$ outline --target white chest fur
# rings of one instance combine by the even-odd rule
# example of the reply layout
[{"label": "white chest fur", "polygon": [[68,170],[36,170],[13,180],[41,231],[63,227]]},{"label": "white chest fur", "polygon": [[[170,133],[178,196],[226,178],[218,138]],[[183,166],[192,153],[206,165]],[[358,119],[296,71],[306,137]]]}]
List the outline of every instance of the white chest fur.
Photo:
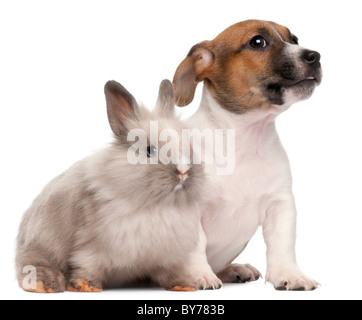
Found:
[{"label": "white chest fur", "polygon": [[275,118],[281,112],[276,109],[268,111],[256,111],[243,115],[236,115],[230,116],[229,112],[223,110],[205,89],[200,109],[190,120],[192,127],[200,129],[235,129],[235,171],[230,175],[216,175],[216,162],[207,168],[213,184],[213,194],[204,206],[202,223],[207,236],[207,254],[210,265],[216,273],[221,271],[224,267],[239,255],[256,231],[259,225],[263,224],[268,211],[285,193],[290,192],[292,182],[288,158],[280,142],[275,126]]}]

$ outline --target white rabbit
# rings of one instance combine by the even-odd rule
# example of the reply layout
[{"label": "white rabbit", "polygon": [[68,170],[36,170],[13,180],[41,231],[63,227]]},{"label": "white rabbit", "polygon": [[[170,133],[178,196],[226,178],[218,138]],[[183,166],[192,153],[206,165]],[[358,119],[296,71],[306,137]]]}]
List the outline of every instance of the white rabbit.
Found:
[{"label": "white rabbit", "polygon": [[[168,289],[190,291],[209,288],[214,289],[220,288],[222,284],[208,265],[205,251],[206,239],[202,229],[198,199],[205,194],[206,177],[203,166],[173,162],[166,165],[166,155],[158,151],[167,144],[175,160],[182,152],[179,145],[163,141],[151,144],[152,121],[157,121],[158,130],[172,134],[182,131],[182,123],[174,115],[174,98],[172,84],[166,80],[161,83],[158,101],[154,113],[139,106],[133,96],[117,82],[111,81],[106,84],[105,89],[109,121],[116,138],[112,145],[97,154],[77,163],[64,173],[48,184],[25,214],[19,230],[16,262],[19,284],[26,291],[49,293],[67,290],[81,292],[98,292],[105,288],[120,286],[141,279],[150,279],[159,285]],[[128,141],[133,129],[148,133],[147,144],[138,143],[142,147],[135,151],[136,141]],[[23,271],[25,266],[32,266],[36,273],[36,283],[29,283]],[[145,156],[147,164],[129,164],[129,156],[132,152],[140,157]]]}]

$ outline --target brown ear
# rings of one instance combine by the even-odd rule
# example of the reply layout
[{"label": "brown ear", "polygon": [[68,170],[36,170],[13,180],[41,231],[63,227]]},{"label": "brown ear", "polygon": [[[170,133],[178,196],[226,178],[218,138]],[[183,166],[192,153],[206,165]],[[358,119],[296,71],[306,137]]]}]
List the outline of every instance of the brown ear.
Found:
[{"label": "brown ear", "polygon": [[108,119],[113,132],[117,136],[121,138],[128,135],[127,134],[128,131],[126,125],[126,121],[130,118],[136,119],[137,109],[138,111],[138,105],[135,99],[122,85],[115,81],[110,81],[106,83],[104,91],[106,98]]},{"label": "brown ear", "polygon": [[177,69],[173,79],[173,83],[175,91],[175,96],[176,104],[181,107],[185,106],[191,103],[194,97],[196,89],[198,83],[205,79],[207,70],[213,65],[214,61],[214,55],[210,48],[210,41],[205,41],[201,43],[194,46],[190,51],[187,57],[181,63]]}]

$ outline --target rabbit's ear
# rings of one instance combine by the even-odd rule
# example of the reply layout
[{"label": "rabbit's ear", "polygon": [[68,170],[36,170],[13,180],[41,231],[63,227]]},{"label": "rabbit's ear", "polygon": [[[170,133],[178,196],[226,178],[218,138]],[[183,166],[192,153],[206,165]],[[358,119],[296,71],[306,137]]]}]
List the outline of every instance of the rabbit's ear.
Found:
[{"label": "rabbit's ear", "polygon": [[127,135],[128,131],[127,128],[126,123],[129,118],[137,119],[137,115],[139,107],[135,99],[122,85],[115,81],[108,81],[105,86],[105,92],[107,107],[108,119],[111,127],[113,131],[116,136],[121,138]]},{"label": "rabbit's ear", "polygon": [[159,93],[156,106],[158,112],[163,116],[167,118],[169,118],[174,117],[175,113],[175,102],[174,91],[172,83],[168,80],[163,80],[160,85],[159,89]]}]

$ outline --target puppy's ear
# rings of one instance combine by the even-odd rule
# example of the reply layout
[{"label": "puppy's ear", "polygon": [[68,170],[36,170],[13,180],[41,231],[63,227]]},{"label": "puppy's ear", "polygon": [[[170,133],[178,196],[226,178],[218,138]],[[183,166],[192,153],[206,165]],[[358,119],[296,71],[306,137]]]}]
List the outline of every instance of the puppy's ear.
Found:
[{"label": "puppy's ear", "polygon": [[106,83],[104,91],[106,99],[108,119],[113,132],[117,137],[122,138],[126,136],[128,132],[126,124],[127,120],[130,118],[136,119],[139,107],[135,99],[122,85],[115,81],[110,81]]},{"label": "puppy's ear", "polygon": [[176,104],[181,107],[185,106],[191,103],[194,97],[196,88],[199,82],[203,81],[206,77],[207,72],[213,64],[215,58],[213,53],[211,50],[210,41],[205,41],[194,46],[190,51],[187,57],[181,63],[177,69],[173,81],[175,92],[175,96]]},{"label": "puppy's ear", "polygon": [[175,106],[174,89],[172,83],[168,80],[163,80],[160,85],[159,89],[159,93],[157,101],[156,106],[157,111],[163,116],[167,118],[172,118],[175,114]]}]

